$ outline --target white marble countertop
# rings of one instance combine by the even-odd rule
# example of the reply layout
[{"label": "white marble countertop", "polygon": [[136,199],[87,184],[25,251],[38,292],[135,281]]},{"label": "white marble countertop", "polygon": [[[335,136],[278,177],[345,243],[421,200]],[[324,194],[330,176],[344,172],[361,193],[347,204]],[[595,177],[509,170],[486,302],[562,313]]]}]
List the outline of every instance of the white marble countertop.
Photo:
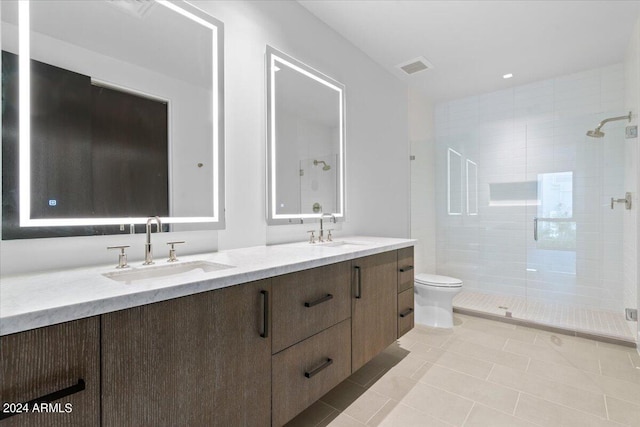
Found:
[{"label": "white marble countertop", "polygon": [[117,270],[114,265],[64,270],[43,273],[2,277],[0,284],[0,335],[5,335],[170,299],[289,273],[414,245],[416,240],[362,236],[351,236],[335,239],[339,242],[355,243],[342,246],[328,246],[324,244],[294,243],[269,246],[259,246],[180,257],[179,263],[202,261],[223,264],[233,267],[205,273],[202,269],[175,275],[142,280],[129,284],[113,280],[102,275],[114,272],[149,269],[167,266],[165,259],[157,259],[155,265],[145,267],[136,262],[127,270]]}]

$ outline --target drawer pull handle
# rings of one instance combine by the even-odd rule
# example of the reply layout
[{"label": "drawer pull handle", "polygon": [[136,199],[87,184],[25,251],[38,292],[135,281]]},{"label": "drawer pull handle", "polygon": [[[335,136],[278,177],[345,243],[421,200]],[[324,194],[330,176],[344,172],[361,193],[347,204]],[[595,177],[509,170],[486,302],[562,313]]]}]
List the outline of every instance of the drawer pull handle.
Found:
[{"label": "drawer pull handle", "polygon": [[[85,382],[83,379],[79,379],[77,383],[71,386],[54,392],[37,398],[25,403],[30,408],[35,405],[41,403],[48,403],[53,401],[58,400],[71,395],[79,392],[85,390]],[[12,412],[10,413],[0,412],[0,420],[2,420],[11,417],[11,416],[20,414],[20,412]]]},{"label": "drawer pull handle", "polygon": [[359,266],[354,266],[354,268],[357,274],[356,291],[355,298],[359,300],[362,296],[362,291],[361,274],[361,270]]},{"label": "drawer pull handle", "polygon": [[305,302],[304,305],[306,307],[312,307],[314,306],[330,300],[333,299],[333,295],[331,294],[327,294],[327,295],[314,301],[310,302]]},{"label": "drawer pull handle", "polygon": [[399,314],[400,317],[403,318],[413,313],[414,309],[413,308],[409,308]]},{"label": "drawer pull handle", "polygon": [[268,338],[269,334],[269,292],[265,290],[260,290],[263,297],[263,332],[259,335],[263,338]]},{"label": "drawer pull handle", "polygon": [[406,266],[399,269],[399,271],[404,273],[405,272],[412,271],[414,268],[414,266],[410,265],[411,266]]},{"label": "drawer pull handle", "polygon": [[333,363],[333,359],[329,358],[327,358],[325,362],[321,365],[309,372],[305,372],[305,374],[304,374],[306,378],[310,378],[314,376],[331,365]]}]

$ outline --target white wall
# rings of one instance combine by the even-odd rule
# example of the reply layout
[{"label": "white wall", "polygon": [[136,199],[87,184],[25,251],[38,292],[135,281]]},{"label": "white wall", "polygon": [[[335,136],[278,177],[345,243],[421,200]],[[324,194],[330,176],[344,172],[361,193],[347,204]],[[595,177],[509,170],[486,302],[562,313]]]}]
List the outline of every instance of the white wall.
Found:
[{"label": "white wall", "polygon": [[[346,85],[346,107],[347,221],[337,227],[336,236],[355,233],[371,235],[409,237],[409,149],[407,129],[407,95],[405,85],[390,74],[295,2],[283,1],[200,1],[194,3],[225,24],[226,229],[218,232],[212,231],[189,232],[154,236],[156,243],[156,257],[160,257],[164,242],[175,238],[187,240],[180,253],[194,253],[306,239],[306,231],[318,225],[267,226],[265,218],[265,174],[266,132],[264,52],[267,43],[332,77]],[[116,256],[104,248],[110,244],[131,244],[129,259],[134,262],[142,259],[144,236],[136,235],[37,239],[21,241],[2,241],[0,246],[2,275],[83,265],[115,263]]]},{"label": "white wall", "polygon": [[411,161],[411,237],[418,240],[414,252],[416,273],[436,273],[436,228],[435,173],[436,165],[433,112],[433,105],[419,92],[410,89],[408,95],[409,125],[409,137],[411,149],[411,155],[415,156],[415,160]]}]

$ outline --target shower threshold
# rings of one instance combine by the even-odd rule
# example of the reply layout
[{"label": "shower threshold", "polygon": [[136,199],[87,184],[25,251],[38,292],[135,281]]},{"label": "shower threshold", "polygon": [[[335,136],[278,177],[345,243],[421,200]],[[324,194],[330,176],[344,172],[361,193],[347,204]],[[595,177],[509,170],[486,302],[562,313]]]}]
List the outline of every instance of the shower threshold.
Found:
[{"label": "shower threshold", "polygon": [[494,295],[474,291],[464,290],[454,298],[453,304],[455,312],[553,332],[568,335],[592,339],[600,341],[632,347],[636,347],[635,333],[631,330],[631,323],[626,321],[624,315],[609,311],[587,308],[579,308],[553,303],[547,303],[539,301],[529,302],[523,297]]}]

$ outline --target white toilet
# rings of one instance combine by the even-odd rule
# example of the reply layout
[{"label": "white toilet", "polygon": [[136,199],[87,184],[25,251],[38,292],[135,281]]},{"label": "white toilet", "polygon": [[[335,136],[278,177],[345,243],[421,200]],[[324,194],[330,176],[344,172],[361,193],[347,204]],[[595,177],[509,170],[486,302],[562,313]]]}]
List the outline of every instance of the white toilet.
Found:
[{"label": "white toilet", "polygon": [[452,277],[421,273],[416,275],[414,284],[415,302],[415,322],[424,325],[432,327],[447,328],[453,327],[453,318],[452,301],[455,295],[462,290],[462,281]]}]

